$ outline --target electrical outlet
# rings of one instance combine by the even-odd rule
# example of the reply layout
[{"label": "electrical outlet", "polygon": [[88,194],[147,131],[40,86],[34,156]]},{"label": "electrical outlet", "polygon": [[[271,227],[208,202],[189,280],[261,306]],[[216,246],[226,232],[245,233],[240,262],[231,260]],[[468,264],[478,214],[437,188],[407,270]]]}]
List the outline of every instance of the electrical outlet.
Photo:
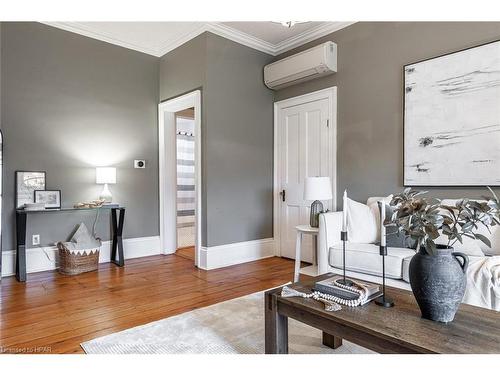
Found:
[{"label": "electrical outlet", "polygon": [[36,234],[32,236],[32,245],[40,245],[40,235],[38,234]]}]

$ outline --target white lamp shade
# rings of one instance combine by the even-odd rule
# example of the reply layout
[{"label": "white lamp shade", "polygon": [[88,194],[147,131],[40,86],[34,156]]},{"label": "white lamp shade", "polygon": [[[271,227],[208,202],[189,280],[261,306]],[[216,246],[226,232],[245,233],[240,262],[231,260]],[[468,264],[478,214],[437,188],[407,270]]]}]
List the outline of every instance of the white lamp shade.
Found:
[{"label": "white lamp shade", "polygon": [[328,200],[332,199],[332,194],[330,178],[328,177],[306,177],[304,183],[304,193],[303,200]]},{"label": "white lamp shade", "polygon": [[96,184],[115,184],[116,182],[116,168],[112,167],[97,167],[96,170]]}]

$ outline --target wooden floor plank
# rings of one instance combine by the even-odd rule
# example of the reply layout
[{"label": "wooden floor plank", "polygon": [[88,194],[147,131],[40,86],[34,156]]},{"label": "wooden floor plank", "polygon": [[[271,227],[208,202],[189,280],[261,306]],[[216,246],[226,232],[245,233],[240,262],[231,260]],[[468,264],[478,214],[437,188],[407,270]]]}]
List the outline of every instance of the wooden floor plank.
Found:
[{"label": "wooden floor plank", "polygon": [[194,246],[192,246],[188,247],[178,248],[176,251],[176,255],[194,261],[195,259],[195,250]]},{"label": "wooden floor plank", "polygon": [[293,261],[275,257],[210,271],[199,270],[194,265],[190,250],[178,255],[162,255],[128,260],[124,268],[119,268],[111,264],[100,264],[98,271],[75,276],[64,276],[52,271],[30,274],[26,283],[18,283],[13,276],[1,280],[0,304],[0,346],[5,353],[82,353],[79,343],[109,334],[262,290],[275,287],[290,281],[293,277]]}]

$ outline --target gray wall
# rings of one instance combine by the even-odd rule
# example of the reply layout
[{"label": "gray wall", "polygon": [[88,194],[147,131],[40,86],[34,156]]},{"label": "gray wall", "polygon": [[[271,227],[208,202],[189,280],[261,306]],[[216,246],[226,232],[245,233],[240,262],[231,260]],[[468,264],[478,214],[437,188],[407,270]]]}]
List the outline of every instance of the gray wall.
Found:
[{"label": "gray wall", "polygon": [[[2,115],[1,117],[2,109],[2,83],[1,85],[2,79],[1,70],[2,63],[1,59],[2,49],[2,24],[0,21],[0,129],[2,129]],[[1,214],[2,209],[2,205],[1,198],[0,199],[0,280],[2,276],[1,274],[2,266],[1,245],[2,238],[1,229],[2,224],[3,220]],[[3,179],[1,174],[2,172],[1,165],[0,166],[0,189],[2,189],[3,185]],[[1,164],[3,164],[3,160],[2,158],[2,162]]]},{"label": "gray wall", "polygon": [[207,42],[207,91],[205,97],[205,108],[207,119],[205,137],[205,172],[207,176],[207,242],[209,246],[273,237],[273,92],[265,87],[263,80],[263,66],[271,61],[271,56],[209,33]]},{"label": "gray wall", "polygon": [[241,45],[210,33],[205,33],[164,56],[160,63],[160,100],[165,100],[198,88],[202,88],[202,157],[203,179],[202,194],[204,203],[202,221],[202,243],[205,247],[272,237],[272,206],[273,120],[272,109],[273,93],[263,85],[262,68],[273,58],[266,54]]},{"label": "gray wall", "polygon": [[[2,22],[0,22],[0,55],[1,57],[2,46]],[[0,120],[1,118],[1,73],[0,75]],[[1,72],[1,58],[0,59],[0,74]],[[1,121],[0,123],[0,128],[1,126]]]},{"label": "gray wall", "polygon": [[[115,201],[127,206],[124,234],[126,238],[158,235],[158,175],[157,116],[159,59],[123,48],[36,23],[3,23],[1,38],[2,42],[1,69],[2,108],[1,121],[4,134],[4,197],[2,218],[3,226],[3,249],[14,249],[14,170],[43,170],[47,172],[47,188],[62,189],[62,204],[68,207],[79,201],[96,199],[102,187],[95,184],[95,166],[101,164],[117,167],[117,184],[110,186]],[[30,224],[31,233],[40,233],[43,245],[65,238],[80,220],[92,225],[93,213],[72,213],[35,214]],[[101,217],[98,233],[106,240],[109,230],[109,219]],[[133,169],[133,159],[147,159],[147,169]]]},{"label": "gray wall", "polygon": [[[341,208],[341,192],[346,188],[353,199],[362,201],[371,196],[400,191],[403,187],[403,174],[402,67],[406,64],[495,40],[500,39],[500,23],[474,22],[405,23],[395,22],[360,22],[281,55],[277,59],[329,40],[336,42],[338,46],[338,73],[276,92],[275,101],[332,86],[338,86],[338,204]],[[487,192],[484,188],[428,188],[435,197],[478,197]]]},{"label": "gray wall", "polygon": [[[206,148],[205,145],[206,111],[204,106],[206,93],[206,59],[207,33],[204,33],[191,40],[163,56],[160,60],[159,74],[160,78],[159,85],[160,101],[164,101],[198,89],[200,89],[202,94],[202,122],[201,126],[202,154]],[[202,209],[205,214],[207,212],[206,175],[205,158],[202,156]],[[206,215],[202,215],[202,246],[207,246],[207,228]]]},{"label": "gray wall", "polygon": [[[2,97],[2,127],[5,134],[5,198],[2,218],[4,226],[4,249],[14,249],[14,170],[47,170],[47,188],[62,189],[63,206],[97,197],[102,188],[94,183],[94,167],[98,164],[117,166],[118,183],[111,187],[115,200],[127,206],[126,237],[136,237],[158,235],[157,102],[197,89],[202,89],[203,209],[203,245],[209,246],[272,237],[272,109],[273,93],[263,85],[262,68],[273,57],[209,33],[203,34],[159,59],[105,43],[35,23],[4,23],[2,33],[2,91],[10,93]],[[40,232],[43,246],[65,238],[80,220],[92,225],[93,213],[33,215],[28,236]],[[148,162],[146,170],[132,169],[133,158],[145,158]],[[101,217],[98,232],[106,240],[109,222],[106,217]]]},{"label": "gray wall", "polygon": [[[94,184],[94,166],[99,163],[118,166],[118,184],[112,187],[115,199],[129,207],[125,230],[127,237],[158,235],[157,150],[156,103],[199,88],[202,92],[202,160],[204,179],[202,189],[204,206],[203,227],[203,245],[210,246],[272,237],[272,109],[273,93],[263,86],[262,68],[273,57],[209,33],[203,34],[159,59],[105,43],[34,23],[3,23],[1,33],[2,52],[1,67],[1,124],[5,139],[5,198],[2,219],[4,227],[3,249],[14,248],[13,224],[14,171],[20,169],[47,170],[47,187],[62,189],[64,206],[96,197],[101,189]],[[500,23],[358,23],[275,58],[280,58],[328,40],[334,40],[339,46],[339,73],[275,92],[274,101],[331,86],[338,86],[338,192],[347,187],[353,199],[363,200],[372,195],[386,194],[402,189],[402,68],[405,64],[500,38]],[[33,232],[42,234],[42,243],[47,244],[65,236],[80,219],[66,214],[58,214],[45,219],[41,215],[32,222]],[[481,188],[433,189],[432,193],[439,197],[479,196],[485,191]],[[148,159],[148,169],[134,170],[131,163],[134,158]],[[102,218],[99,232],[106,235],[108,221]],[[82,218],[91,224],[92,216],[82,214]]]},{"label": "gray wall", "polygon": [[160,62],[159,74],[160,78],[159,88],[160,94],[160,101],[172,98],[205,86],[206,72],[207,32],[200,35],[161,57]]}]

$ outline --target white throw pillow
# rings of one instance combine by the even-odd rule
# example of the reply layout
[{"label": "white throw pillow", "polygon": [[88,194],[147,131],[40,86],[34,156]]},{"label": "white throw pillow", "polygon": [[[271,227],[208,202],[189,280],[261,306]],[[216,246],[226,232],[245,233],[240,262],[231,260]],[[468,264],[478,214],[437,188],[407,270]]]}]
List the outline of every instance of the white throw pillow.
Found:
[{"label": "white throw pillow", "polygon": [[348,241],[356,243],[372,243],[376,242],[379,235],[376,219],[371,208],[365,204],[357,202],[351,199],[347,198],[347,221]]},{"label": "white throw pillow", "polygon": [[347,219],[348,241],[358,243],[375,243],[380,241],[380,214],[377,201],[383,201],[389,204],[393,196],[391,195],[387,197],[370,197],[367,201],[366,205],[348,198],[347,199]]},{"label": "white throw pillow", "polygon": [[392,201],[393,195],[392,193],[391,195],[390,195],[386,197],[369,197],[367,200],[367,201],[366,205],[370,206],[374,204],[377,204],[378,201],[383,201],[388,204]]},{"label": "white throw pillow", "polygon": [[[392,200],[393,196],[392,194],[386,197],[372,197],[368,198],[367,203],[367,204],[370,208],[371,209],[376,221],[377,228],[380,228],[380,211],[378,205],[378,201],[382,201],[388,205],[389,205]],[[386,209],[386,219],[390,219],[389,215],[392,215],[392,210],[390,209]],[[378,229],[377,234],[377,241],[380,241],[380,229]]]}]

